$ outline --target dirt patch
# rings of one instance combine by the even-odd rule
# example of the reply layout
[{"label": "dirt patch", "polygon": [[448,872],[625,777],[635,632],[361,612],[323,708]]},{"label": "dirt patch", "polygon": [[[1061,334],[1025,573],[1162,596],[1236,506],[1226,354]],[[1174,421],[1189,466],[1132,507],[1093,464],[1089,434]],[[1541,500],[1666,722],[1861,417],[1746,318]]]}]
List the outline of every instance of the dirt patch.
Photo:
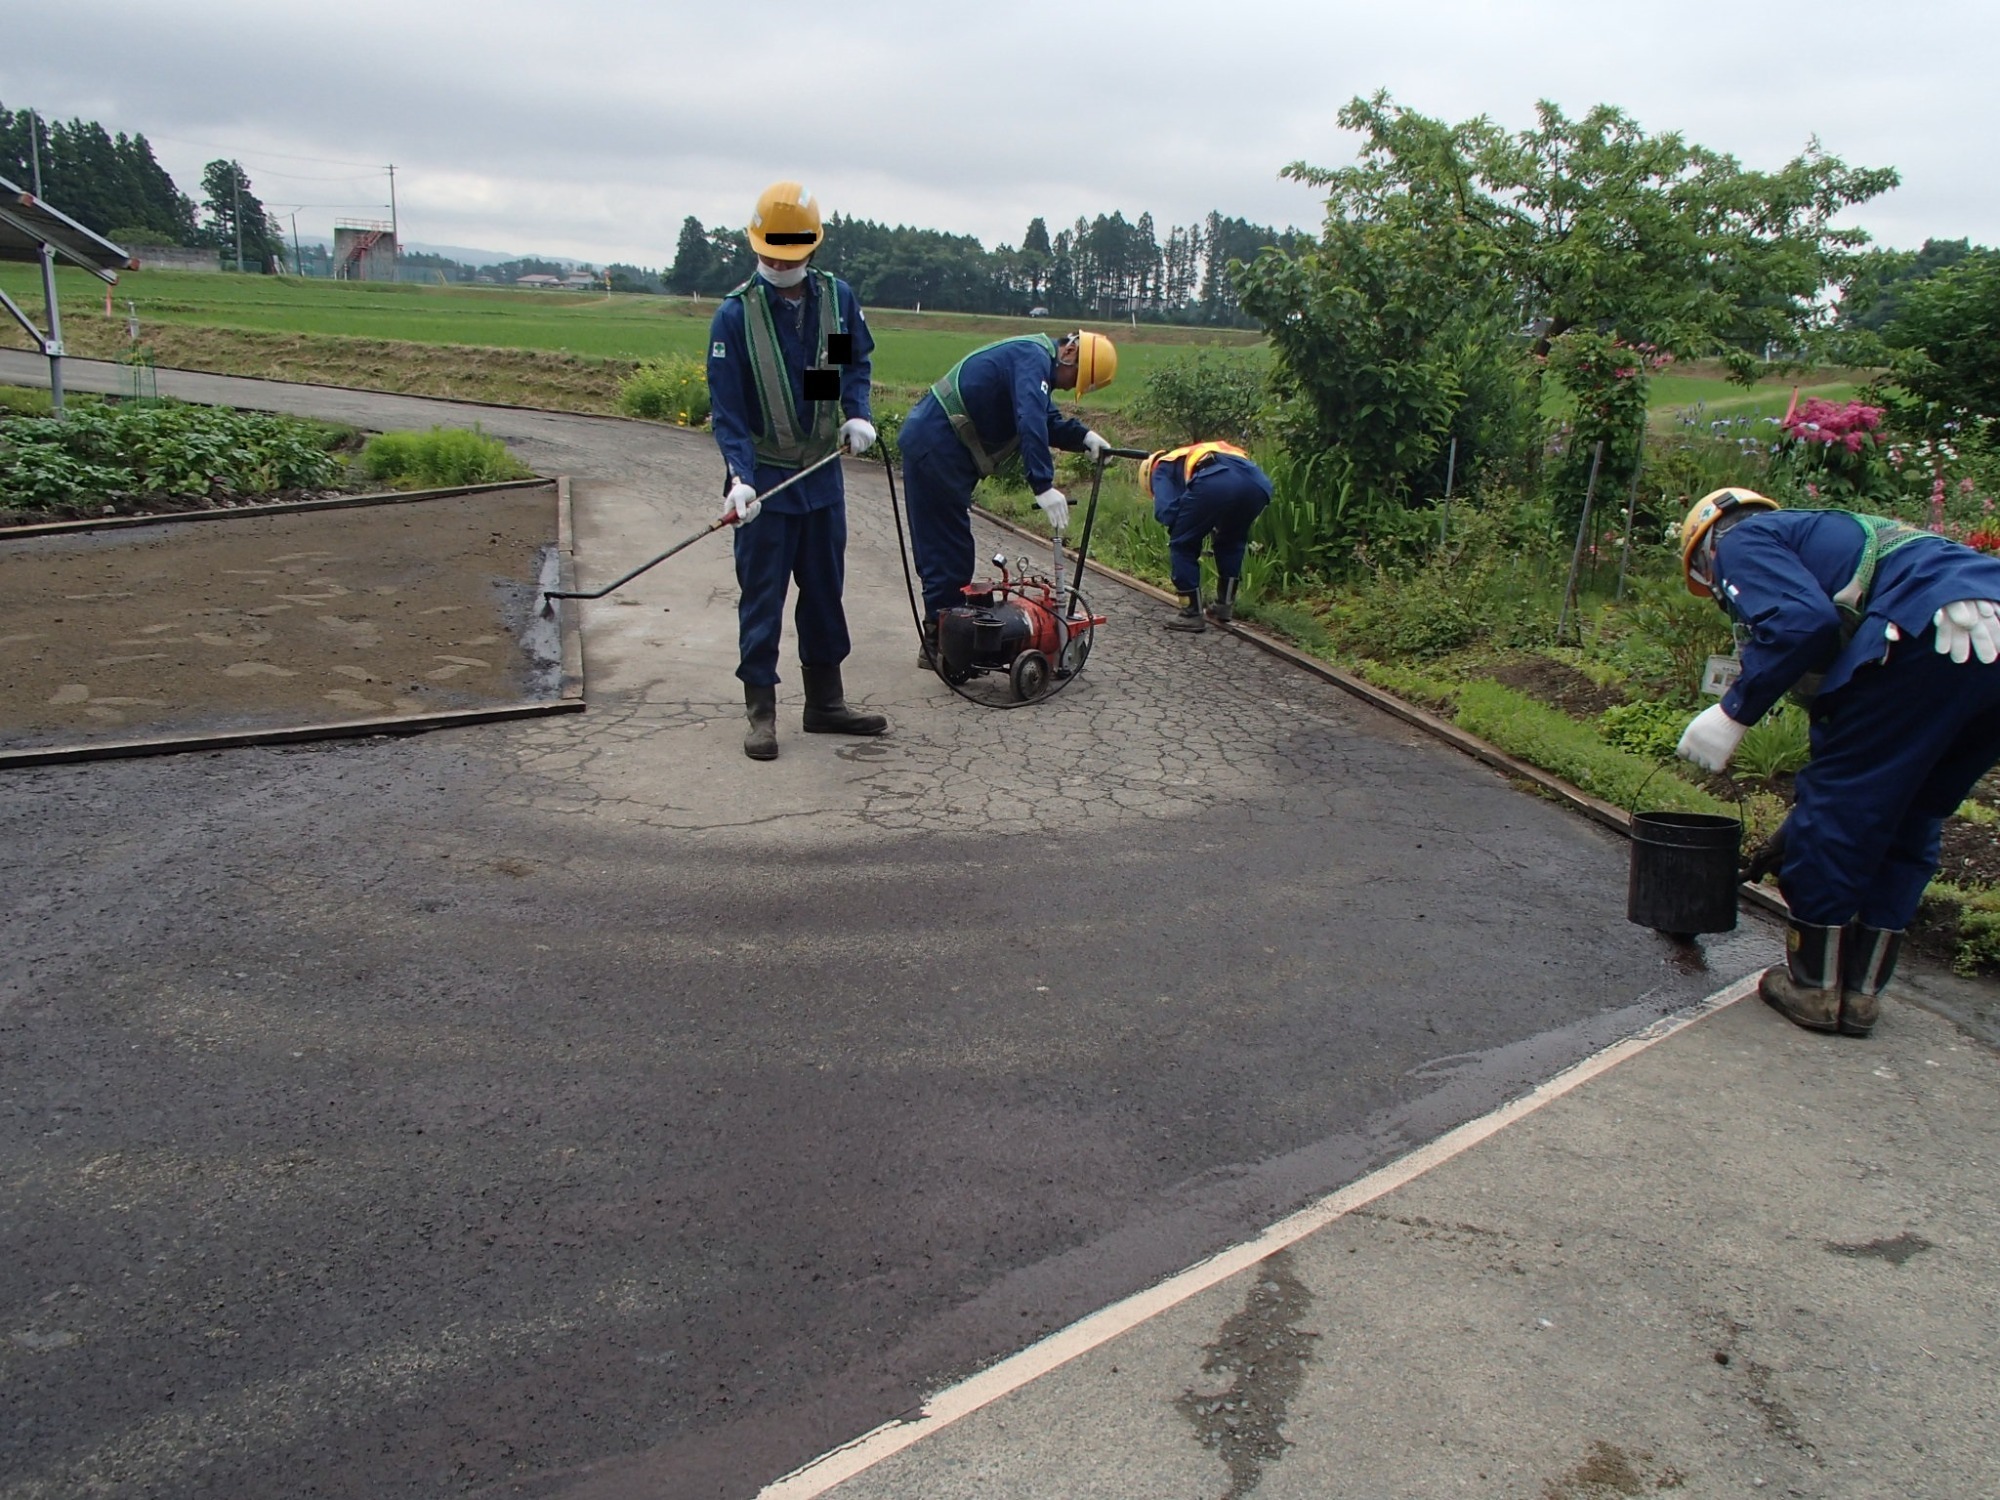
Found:
[{"label": "dirt patch", "polygon": [[1608,708],[1625,701],[1622,693],[1615,688],[1600,686],[1579,670],[1564,663],[1543,656],[1527,656],[1500,665],[1488,674],[1494,681],[1580,719],[1593,718]]},{"label": "dirt patch", "polygon": [[10,669],[0,681],[0,750],[418,715],[556,697],[561,687],[554,638],[534,610],[541,557],[556,539],[555,486],[351,508],[0,540],[0,592],[9,602],[0,638]]}]

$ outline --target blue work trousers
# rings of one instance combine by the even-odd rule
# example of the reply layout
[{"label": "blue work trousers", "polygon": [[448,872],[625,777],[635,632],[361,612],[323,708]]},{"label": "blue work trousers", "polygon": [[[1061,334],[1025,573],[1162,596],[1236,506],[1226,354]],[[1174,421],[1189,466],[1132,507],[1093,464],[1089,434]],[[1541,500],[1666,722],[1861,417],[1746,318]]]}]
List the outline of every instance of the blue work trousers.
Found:
[{"label": "blue work trousers", "polygon": [[944,442],[913,451],[906,440],[903,445],[902,478],[912,551],[923,591],[924,619],[933,621],[940,611],[964,603],[963,588],[972,581],[975,564],[975,543],[969,511],[979,476],[973,460],[954,434]]},{"label": "blue work trousers", "polygon": [[794,615],[799,659],[804,666],[837,666],[850,654],[851,644],[842,601],[846,526],[844,502],[801,513],[762,511],[755,520],[734,529],[734,547],[739,596],[740,663],[736,675],[748,686],[776,685],[783,612],[789,583],[797,581],[798,597]]},{"label": "blue work trousers", "polygon": [[1885,931],[1907,928],[1937,867],[1942,824],[2000,758],[2000,664],[1956,663],[1934,651],[1932,631],[1895,645],[1886,665],[1863,667],[1844,687],[1821,701],[1811,730],[1812,759],[1797,777],[1795,806],[1788,820],[1780,885],[1797,921],[1820,926],[1843,925],[1853,919]]},{"label": "blue work trousers", "polygon": [[1197,592],[1200,581],[1200,558],[1204,540],[1212,535],[1216,567],[1219,578],[1240,577],[1252,525],[1271,499],[1261,486],[1230,473],[1209,474],[1200,470],[1175,507],[1169,525],[1170,576],[1177,591],[1185,594]]}]

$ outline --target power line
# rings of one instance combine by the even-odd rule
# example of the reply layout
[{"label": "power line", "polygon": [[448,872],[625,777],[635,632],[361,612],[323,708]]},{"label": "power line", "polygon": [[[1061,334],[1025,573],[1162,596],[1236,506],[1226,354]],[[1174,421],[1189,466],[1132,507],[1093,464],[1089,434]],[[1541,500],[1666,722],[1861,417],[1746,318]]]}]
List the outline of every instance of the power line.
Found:
[{"label": "power line", "polygon": [[[376,162],[362,163],[344,159],[323,158],[314,156],[266,151],[258,154],[267,158],[311,162],[319,164],[338,165],[358,168],[374,172],[385,171],[385,164]],[[170,135],[146,133],[148,140],[170,141],[177,144],[222,152],[231,152],[232,148]]]}]

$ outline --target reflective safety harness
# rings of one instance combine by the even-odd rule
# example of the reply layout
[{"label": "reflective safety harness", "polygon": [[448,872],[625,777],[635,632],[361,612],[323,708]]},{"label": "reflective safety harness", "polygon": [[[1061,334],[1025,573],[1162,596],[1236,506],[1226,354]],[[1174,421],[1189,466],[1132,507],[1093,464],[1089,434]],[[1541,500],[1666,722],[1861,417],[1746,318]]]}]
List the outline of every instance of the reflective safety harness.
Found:
[{"label": "reflective safety harness", "polygon": [[[1831,597],[1840,618],[1839,649],[1844,652],[1866,617],[1868,600],[1879,563],[1886,557],[1908,545],[1928,539],[1936,539],[1935,534],[1888,517],[1846,512],[1827,512],[1848,515],[1864,529],[1864,545],[1851,578]],[[1791,690],[1790,697],[1809,710],[1818,696],[1824,673],[1806,673]],[[1744,627],[1735,627],[1740,640]]]},{"label": "reflective safety harness", "polygon": [[989,476],[1019,448],[1018,433],[996,451],[988,451],[966,411],[958,385],[964,363],[978,355],[1012,344],[1034,344],[1053,361],[1058,355],[1056,341],[1047,335],[1033,334],[1014,337],[986,345],[965,356],[931,387],[931,394],[946,414],[954,431],[968,451],[981,477]]},{"label": "reflective safety harness", "polygon": [[[758,464],[784,469],[801,469],[835,451],[842,414],[838,402],[815,401],[810,421],[803,419],[796,405],[767,295],[754,295],[758,279],[754,276],[727,294],[744,305],[746,338],[762,419],[753,446]],[[808,272],[818,290],[819,313],[814,366],[825,366],[829,336],[843,331],[835,278],[829,273],[815,270]]]},{"label": "reflective safety harness", "polygon": [[1202,463],[1219,454],[1248,459],[1248,454],[1239,447],[1225,442],[1211,441],[1189,445],[1161,452],[1147,461],[1142,474],[1143,481],[1149,489],[1152,474],[1160,464],[1184,463],[1181,478],[1183,484],[1189,481]]}]

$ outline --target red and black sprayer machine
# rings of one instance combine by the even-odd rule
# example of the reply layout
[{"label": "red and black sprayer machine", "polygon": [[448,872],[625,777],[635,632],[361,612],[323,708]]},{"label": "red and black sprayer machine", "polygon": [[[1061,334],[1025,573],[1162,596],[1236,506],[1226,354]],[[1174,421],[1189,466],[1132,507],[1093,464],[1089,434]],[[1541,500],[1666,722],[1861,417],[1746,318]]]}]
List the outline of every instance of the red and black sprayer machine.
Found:
[{"label": "red and black sprayer machine", "polygon": [[966,585],[963,604],[939,611],[935,666],[940,676],[956,691],[973,678],[990,674],[1006,675],[1014,702],[1005,703],[959,694],[991,707],[1018,707],[1052,696],[1081,672],[1092,647],[1095,629],[1108,618],[1093,611],[1081,592],[1105,464],[1110,457],[1145,459],[1144,450],[1108,449],[1097,459],[1073,574],[1067,582],[1063,534],[1053,537],[1050,570],[1045,574],[1031,572],[1027,558],[1017,558],[1011,570],[1004,552],[992,558],[998,579]]}]

